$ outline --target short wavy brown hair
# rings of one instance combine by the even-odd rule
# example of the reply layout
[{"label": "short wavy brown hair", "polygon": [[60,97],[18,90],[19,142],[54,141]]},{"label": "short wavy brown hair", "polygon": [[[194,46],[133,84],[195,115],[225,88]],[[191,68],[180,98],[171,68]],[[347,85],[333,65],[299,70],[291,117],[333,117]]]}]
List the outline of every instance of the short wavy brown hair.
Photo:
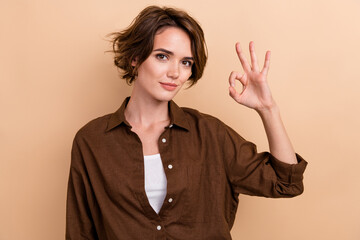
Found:
[{"label": "short wavy brown hair", "polygon": [[[114,60],[115,65],[123,71],[122,76],[130,86],[136,77],[138,68],[149,56],[153,50],[154,38],[157,33],[161,28],[171,26],[178,27],[184,30],[189,35],[191,42],[191,49],[194,60],[194,64],[192,66],[192,73],[189,78],[190,86],[194,85],[202,76],[207,60],[207,49],[205,41],[204,34],[202,29],[196,20],[183,11],[178,9],[167,7],[149,6],[142,10],[139,14],[133,21],[128,28],[120,32],[111,33],[113,47],[113,51],[115,55]],[[131,63],[136,58],[137,62],[137,66],[133,67]]]}]

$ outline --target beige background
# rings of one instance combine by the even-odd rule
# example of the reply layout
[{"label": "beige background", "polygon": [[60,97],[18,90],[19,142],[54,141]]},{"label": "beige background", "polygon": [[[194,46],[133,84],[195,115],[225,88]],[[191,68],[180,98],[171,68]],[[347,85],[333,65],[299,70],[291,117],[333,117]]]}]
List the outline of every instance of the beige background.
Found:
[{"label": "beige background", "polygon": [[283,119],[296,149],[309,163],[305,176],[305,193],[299,197],[292,199],[270,199],[242,196],[232,234],[234,239],[301,240],[305,239],[350,240],[360,240],[360,218],[359,133],[360,45],[360,2],[356,0],[296,0],[246,1],[242,0],[204,1],[185,0],[181,1],[112,1],[0,0],[0,211],[0,240],[64,240],[66,191],[72,140],[77,130],[91,119],[115,111],[131,90],[118,76],[118,72],[113,66],[111,53],[105,53],[111,46],[104,38],[107,33],[126,27],[142,8],[150,4],[171,5],[188,10],[201,24],[205,32],[209,51],[209,60],[204,76],[194,88],[182,91],[175,99],[180,106],[189,106],[218,117],[238,131],[246,138],[257,143],[259,150],[267,150],[267,143],[260,119],[255,112],[238,105],[229,98],[227,79],[230,71],[241,69],[234,50],[235,41],[240,41],[246,50],[249,40],[254,40],[257,53],[262,60],[267,48],[273,52],[269,79],[274,96],[281,108]]}]

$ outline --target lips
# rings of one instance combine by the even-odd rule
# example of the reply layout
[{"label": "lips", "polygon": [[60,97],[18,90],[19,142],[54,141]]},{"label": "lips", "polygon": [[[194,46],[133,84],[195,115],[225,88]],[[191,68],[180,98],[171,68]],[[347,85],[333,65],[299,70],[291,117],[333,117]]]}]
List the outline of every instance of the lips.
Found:
[{"label": "lips", "polygon": [[176,89],[177,88],[177,84],[164,82],[162,82],[160,83],[163,88],[169,91],[172,91]]}]

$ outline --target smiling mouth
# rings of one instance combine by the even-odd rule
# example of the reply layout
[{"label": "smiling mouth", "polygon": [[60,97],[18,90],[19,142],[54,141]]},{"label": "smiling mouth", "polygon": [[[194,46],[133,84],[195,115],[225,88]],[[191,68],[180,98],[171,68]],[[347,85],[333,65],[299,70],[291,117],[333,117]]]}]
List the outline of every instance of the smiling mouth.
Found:
[{"label": "smiling mouth", "polygon": [[161,82],[161,84],[174,87],[177,87],[177,84],[171,83],[165,83]]},{"label": "smiling mouth", "polygon": [[164,83],[162,82],[160,83],[163,88],[167,90],[172,91],[176,89],[177,88],[177,84],[171,83],[166,83],[166,82]]}]

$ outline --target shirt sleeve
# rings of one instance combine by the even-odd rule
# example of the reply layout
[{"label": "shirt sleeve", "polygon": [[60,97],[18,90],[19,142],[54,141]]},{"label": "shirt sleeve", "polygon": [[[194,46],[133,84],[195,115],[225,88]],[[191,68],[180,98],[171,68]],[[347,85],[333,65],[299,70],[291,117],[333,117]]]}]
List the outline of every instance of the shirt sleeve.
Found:
[{"label": "shirt sleeve", "polygon": [[298,164],[287,164],[277,159],[268,152],[264,152],[258,153],[255,144],[245,140],[231,128],[225,125],[224,148],[224,158],[228,179],[235,193],[242,194],[275,198],[293,197],[301,194],[304,190],[303,183],[303,176],[307,163],[300,155],[296,154]]},{"label": "shirt sleeve", "polygon": [[68,183],[67,202],[66,207],[66,240],[93,240],[98,239],[93,221],[91,215],[88,199],[92,191],[87,176],[82,155],[78,144],[76,138],[74,139],[71,155],[71,162],[69,178]]}]

